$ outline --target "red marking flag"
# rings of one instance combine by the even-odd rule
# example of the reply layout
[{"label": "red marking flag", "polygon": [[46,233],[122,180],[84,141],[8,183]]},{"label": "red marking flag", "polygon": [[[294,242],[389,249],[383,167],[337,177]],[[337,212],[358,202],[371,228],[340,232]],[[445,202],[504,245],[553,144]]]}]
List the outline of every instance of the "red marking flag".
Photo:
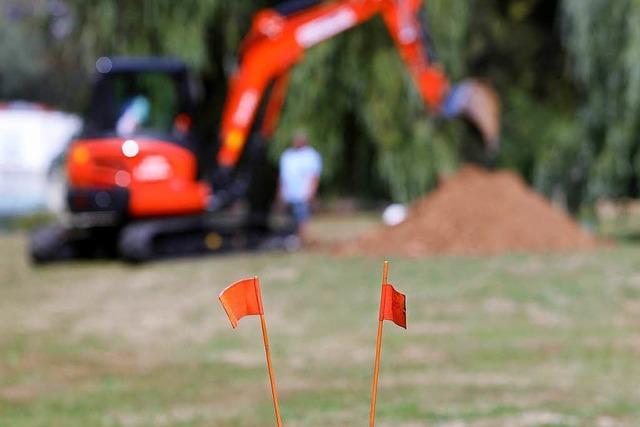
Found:
[{"label": "red marking flag", "polygon": [[264,315],[261,297],[259,279],[255,277],[253,278],[241,280],[230,285],[220,293],[219,298],[225,311],[228,316],[233,328],[236,328],[240,319],[245,316],[254,315]]},{"label": "red marking flag", "polygon": [[392,321],[397,325],[403,328],[407,329],[406,316],[406,299],[405,295],[399,292],[390,284],[383,284],[383,288],[380,307],[379,321],[388,320]]},{"label": "red marking flag", "polygon": [[241,280],[230,285],[220,293],[219,298],[225,311],[228,316],[233,328],[236,328],[240,319],[245,316],[254,315],[259,315],[260,319],[268,371],[277,426],[282,427],[282,423],[279,406],[275,376],[272,365],[267,327],[262,304],[259,279],[256,277],[253,278]]}]

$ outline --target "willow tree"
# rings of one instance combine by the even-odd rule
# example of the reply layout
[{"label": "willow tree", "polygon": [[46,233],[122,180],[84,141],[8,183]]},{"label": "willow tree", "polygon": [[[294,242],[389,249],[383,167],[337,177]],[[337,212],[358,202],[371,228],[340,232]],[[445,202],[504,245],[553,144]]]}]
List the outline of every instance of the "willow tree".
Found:
[{"label": "willow tree", "polygon": [[[50,65],[47,59],[48,47],[47,39],[49,34],[42,30],[46,22],[46,15],[43,2],[34,2],[32,12],[23,16],[22,9],[28,5],[17,2],[13,3],[7,0],[8,3],[0,5],[0,100],[12,99],[16,98],[21,99],[25,98],[41,101],[40,93],[33,87],[38,87],[50,70]],[[20,16],[19,21],[15,16]]]},{"label": "willow tree", "polygon": [[[461,149],[472,138],[460,122],[446,122],[429,116],[381,20],[377,18],[370,22],[311,49],[302,63],[295,67],[281,122],[272,147],[272,156],[276,158],[297,129],[305,128],[325,158],[325,184],[334,192],[409,200],[433,187],[439,175],[454,170],[459,162]],[[24,77],[22,87],[36,99],[55,100],[57,105],[80,109],[97,57],[104,55],[174,55],[186,60],[204,83],[203,123],[208,131],[204,146],[212,146],[229,75],[233,69],[241,39],[248,29],[253,15],[261,8],[277,4],[279,0],[143,0],[132,2],[109,0],[64,0],[4,0],[20,6],[28,4],[34,19],[17,19],[10,37],[30,38],[29,42],[19,43],[25,54],[18,58],[38,60],[24,62],[22,75],[15,71],[4,74]],[[503,140],[502,165],[518,169],[530,178],[538,159],[559,133],[565,133],[567,140],[576,141],[565,128],[568,107],[563,104],[564,81],[556,84],[557,65],[549,66],[549,46],[558,46],[548,30],[554,23],[539,24],[536,16],[550,4],[548,0],[429,0],[425,8],[436,52],[453,81],[470,74],[479,74],[497,86],[503,96],[507,118]],[[553,177],[555,157],[538,168],[542,177]],[[61,10],[49,11],[51,4],[64,5]],[[537,139],[543,127],[546,133],[542,144]],[[0,22],[0,36],[8,31]]]},{"label": "willow tree", "polygon": [[582,199],[589,201],[602,197],[622,197],[638,195],[640,172],[640,30],[640,0],[564,0],[562,9],[564,42],[571,55],[571,66],[581,94],[581,105],[577,119],[581,132],[578,138],[557,146],[555,150],[556,161],[549,161],[545,166],[558,181],[568,183]]},{"label": "willow tree", "polygon": [[[96,58],[106,55],[170,55],[183,59],[197,72],[206,71],[211,63],[228,62],[249,25],[251,14],[260,8],[272,4],[277,1],[255,0],[232,1],[226,0],[187,0],[178,2],[167,0],[143,0],[132,2],[109,0],[86,1],[82,0],[53,1],[47,0],[5,0],[0,11],[0,58],[7,58],[0,65],[0,75],[7,84],[0,86],[0,96],[19,96],[44,98],[68,108],[78,108],[86,91],[88,81],[93,72]],[[213,53],[209,34],[223,41]],[[9,92],[9,79],[13,84]],[[38,78],[44,84],[38,85]]]}]

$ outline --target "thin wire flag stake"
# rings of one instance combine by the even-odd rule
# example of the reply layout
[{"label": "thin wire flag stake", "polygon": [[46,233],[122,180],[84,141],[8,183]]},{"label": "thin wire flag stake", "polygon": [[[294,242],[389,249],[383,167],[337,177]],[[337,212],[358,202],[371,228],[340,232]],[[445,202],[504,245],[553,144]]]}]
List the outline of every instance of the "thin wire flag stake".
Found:
[{"label": "thin wire flag stake", "polygon": [[[382,318],[380,316],[378,323],[378,327],[376,340],[375,357],[373,377],[371,402],[369,426],[374,427],[375,423],[375,419],[377,396],[377,391],[381,353],[382,337],[384,323]],[[388,273],[389,265],[388,261],[385,260],[383,269],[382,284],[380,308],[383,304],[384,292],[384,285],[388,280]]]},{"label": "thin wire flag stake", "polygon": [[375,426],[377,391],[381,353],[384,320],[389,320],[406,329],[406,300],[405,295],[395,290],[393,286],[388,283],[389,262],[385,260],[383,269],[379,318],[376,345],[373,378],[369,425],[371,427]]},{"label": "thin wire flag stake", "polygon": [[266,357],[268,373],[270,381],[271,390],[274,409],[277,425],[278,427],[282,427],[282,423],[280,411],[276,382],[272,364],[270,349],[269,339],[267,331],[266,321],[264,315],[260,315],[261,326]]},{"label": "thin wire flag stake", "polygon": [[241,280],[232,284],[226,288],[220,293],[219,298],[225,311],[229,318],[233,328],[236,328],[240,319],[245,316],[256,315],[260,316],[261,327],[269,377],[276,421],[278,427],[282,427],[282,422],[280,412],[276,382],[271,359],[270,346],[260,289],[258,276],[253,278]]}]

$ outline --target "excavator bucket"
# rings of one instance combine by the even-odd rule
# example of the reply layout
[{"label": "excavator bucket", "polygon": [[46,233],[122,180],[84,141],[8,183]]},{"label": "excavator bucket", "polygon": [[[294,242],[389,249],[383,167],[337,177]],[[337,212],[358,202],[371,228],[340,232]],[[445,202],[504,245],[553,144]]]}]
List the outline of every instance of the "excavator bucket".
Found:
[{"label": "excavator bucket", "polygon": [[450,93],[445,102],[443,110],[444,115],[451,118],[461,116],[469,120],[478,130],[481,134],[485,143],[486,149],[490,152],[496,152],[499,148],[499,142],[501,123],[501,109],[499,97],[493,88],[482,82],[476,79],[467,79],[456,85],[452,88]]}]

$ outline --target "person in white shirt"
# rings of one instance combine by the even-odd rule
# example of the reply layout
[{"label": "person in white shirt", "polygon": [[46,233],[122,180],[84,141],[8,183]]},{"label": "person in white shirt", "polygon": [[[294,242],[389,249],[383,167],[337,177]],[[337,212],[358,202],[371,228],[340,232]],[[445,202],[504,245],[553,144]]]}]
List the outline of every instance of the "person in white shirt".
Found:
[{"label": "person in white shirt", "polygon": [[322,159],[318,152],[309,145],[307,136],[303,133],[297,133],[292,140],[292,146],[283,153],[280,159],[280,180],[279,195],[281,199],[288,207],[294,219],[298,234],[303,241],[308,239],[306,227],[311,216],[311,204],[317,193],[322,169]]}]

